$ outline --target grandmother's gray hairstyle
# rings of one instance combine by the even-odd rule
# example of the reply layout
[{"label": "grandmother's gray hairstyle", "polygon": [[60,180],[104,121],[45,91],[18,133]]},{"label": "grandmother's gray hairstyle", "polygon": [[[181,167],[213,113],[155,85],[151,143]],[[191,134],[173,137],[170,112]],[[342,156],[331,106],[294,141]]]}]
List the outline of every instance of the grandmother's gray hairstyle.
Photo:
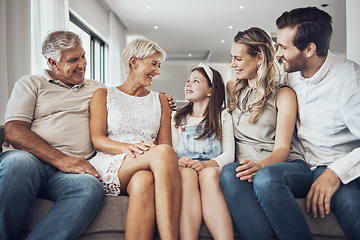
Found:
[{"label": "grandmother's gray hairstyle", "polygon": [[131,57],[136,57],[137,59],[141,59],[141,60],[154,54],[155,53],[159,53],[160,55],[160,61],[164,61],[166,57],[166,53],[157,43],[150,40],[146,38],[137,38],[132,41],[127,45],[123,51],[122,56],[122,61],[124,68],[126,77],[127,76],[128,76],[130,72],[130,61]]},{"label": "grandmother's gray hairstyle", "polygon": [[[67,51],[76,47],[82,44],[82,42],[80,38],[76,33],[69,31],[56,31],[49,33],[45,39],[42,45],[42,53],[44,57],[48,60],[49,58],[55,60],[56,62],[60,62],[62,55],[63,52]],[[48,67],[49,66],[51,70],[53,68],[52,67],[47,60]]]}]

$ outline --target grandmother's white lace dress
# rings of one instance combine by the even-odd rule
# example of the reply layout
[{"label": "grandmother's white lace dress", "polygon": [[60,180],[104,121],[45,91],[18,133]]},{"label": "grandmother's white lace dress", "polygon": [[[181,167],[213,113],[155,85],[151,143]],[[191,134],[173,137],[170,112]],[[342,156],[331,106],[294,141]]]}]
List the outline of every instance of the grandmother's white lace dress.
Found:
[{"label": "grandmother's white lace dress", "polygon": [[[121,142],[132,143],[137,143],[142,140],[146,142],[152,142],[152,139],[157,137],[158,132],[160,128],[161,110],[161,106],[158,93],[151,91],[146,97],[137,97],[129,95],[113,87],[107,89],[107,109],[108,113],[107,120],[107,134],[110,139]],[[115,155],[109,154],[99,151],[97,153],[90,161],[102,178],[104,188],[107,195],[115,196],[120,194],[120,183],[117,175],[126,154],[119,154]]]}]

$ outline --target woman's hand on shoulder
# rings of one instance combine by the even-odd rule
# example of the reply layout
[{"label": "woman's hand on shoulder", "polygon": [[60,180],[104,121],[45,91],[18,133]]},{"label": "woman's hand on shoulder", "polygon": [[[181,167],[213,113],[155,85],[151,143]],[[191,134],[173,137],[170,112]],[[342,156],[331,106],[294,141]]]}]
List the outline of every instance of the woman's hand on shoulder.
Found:
[{"label": "woman's hand on shoulder", "polygon": [[161,105],[161,116],[160,129],[158,134],[157,141],[160,144],[166,144],[171,146],[172,142],[171,127],[171,114],[172,112],[168,103],[168,99],[166,95],[162,94],[159,94],[159,97]]},{"label": "woman's hand on shoulder", "polygon": [[171,96],[167,96],[164,91],[160,91],[160,95],[162,95],[166,96],[169,106],[170,107],[172,111],[176,111],[177,109],[176,102],[174,98],[172,97],[174,96],[169,95]]}]

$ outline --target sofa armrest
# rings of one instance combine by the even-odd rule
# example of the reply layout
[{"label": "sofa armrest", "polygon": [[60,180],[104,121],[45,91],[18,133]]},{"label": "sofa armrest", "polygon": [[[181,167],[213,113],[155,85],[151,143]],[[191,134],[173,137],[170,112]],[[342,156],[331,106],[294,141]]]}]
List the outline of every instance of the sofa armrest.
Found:
[{"label": "sofa armrest", "polygon": [[0,125],[0,152],[2,152],[2,145],[5,139],[4,126],[2,125]]}]

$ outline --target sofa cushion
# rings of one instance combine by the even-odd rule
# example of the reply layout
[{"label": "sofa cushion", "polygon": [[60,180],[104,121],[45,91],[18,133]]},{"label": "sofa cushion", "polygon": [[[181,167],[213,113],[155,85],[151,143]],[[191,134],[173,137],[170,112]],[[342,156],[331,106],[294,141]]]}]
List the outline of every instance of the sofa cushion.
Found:
[{"label": "sofa cushion", "polygon": [[4,128],[4,126],[2,125],[0,125],[0,152],[2,152],[2,145],[5,139]]},{"label": "sofa cushion", "polygon": [[348,239],[348,237],[340,226],[335,216],[331,211],[329,215],[326,215],[323,219],[319,217],[315,219],[313,218],[311,214],[306,212],[305,208],[305,204],[306,200],[304,199],[296,199],[300,207],[304,214],[304,215],[309,227],[312,234],[313,235],[325,236],[329,236],[341,238]]},{"label": "sofa cushion", "polygon": [[[129,197],[125,196],[120,196],[118,197],[106,197],[102,208],[92,223],[81,237],[81,240],[94,239],[103,239],[102,236],[107,233],[109,234],[107,239],[122,239],[124,238],[123,234],[125,231],[125,223]],[[335,239],[348,239],[346,235],[338,223],[338,222],[333,213],[331,213],[323,219],[320,218],[314,219],[310,213],[306,213],[305,208],[305,199],[296,199],[303,212],[310,229],[315,239],[328,239],[333,237]],[[28,221],[26,227],[27,232],[33,228],[37,223],[53,206],[53,202],[45,199],[36,199],[30,212]],[[204,223],[202,224],[199,235],[199,239],[212,238]],[[110,235],[118,236],[118,238],[111,238]],[[236,231],[234,236],[237,236]]]}]

